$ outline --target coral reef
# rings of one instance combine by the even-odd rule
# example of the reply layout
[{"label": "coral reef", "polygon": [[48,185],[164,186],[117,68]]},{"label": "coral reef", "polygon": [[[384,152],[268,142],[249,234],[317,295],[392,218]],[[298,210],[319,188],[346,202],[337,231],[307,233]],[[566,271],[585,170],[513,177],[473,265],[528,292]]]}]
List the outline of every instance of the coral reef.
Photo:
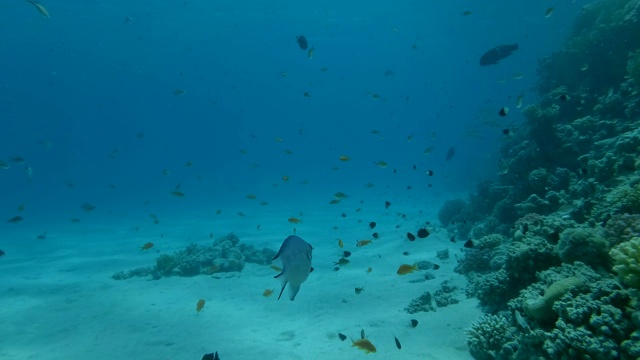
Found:
[{"label": "coral reef", "polygon": [[436,311],[436,310],[433,304],[433,298],[430,292],[427,291],[417,298],[413,299],[409,304],[404,310],[409,313],[412,314],[420,312],[425,312]]},{"label": "coral reef", "polygon": [[235,234],[231,233],[215,240],[211,247],[194,244],[190,244],[185,249],[177,251],[173,255],[163,254],[157,258],[155,267],[150,268],[146,267],[131,270],[127,272],[119,272],[113,275],[114,279],[119,280],[137,276],[146,276],[150,275],[155,279],[170,276],[182,276],[187,277],[203,274],[210,275],[215,273],[241,271],[246,262],[267,265],[276,254],[273,250],[266,248],[259,250],[251,245],[241,244],[239,239]]},{"label": "coral reef", "polygon": [[560,235],[560,240],[557,247],[558,255],[563,262],[571,264],[576,261],[580,261],[595,268],[602,267],[608,267],[609,259],[608,253],[609,249],[608,242],[602,237],[592,228],[571,228],[563,231]]},{"label": "coral reef", "polygon": [[613,271],[617,273],[622,282],[629,286],[640,290],[640,238],[636,237],[626,242],[624,242],[616,246],[610,251],[610,255],[614,262]]},{"label": "coral reef", "polygon": [[514,336],[510,325],[508,321],[504,316],[498,315],[486,315],[476,321],[465,331],[467,336],[467,344],[473,357],[479,360],[488,360],[495,359],[504,345],[513,340]]}]

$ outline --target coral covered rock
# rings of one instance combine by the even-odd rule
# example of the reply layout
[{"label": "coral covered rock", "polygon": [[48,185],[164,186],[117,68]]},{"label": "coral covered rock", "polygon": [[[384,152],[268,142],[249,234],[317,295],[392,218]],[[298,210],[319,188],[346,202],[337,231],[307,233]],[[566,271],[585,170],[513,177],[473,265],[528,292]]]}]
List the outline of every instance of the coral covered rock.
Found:
[{"label": "coral covered rock", "polygon": [[640,289],[640,237],[636,237],[629,241],[620,244],[616,246],[610,251],[610,255],[613,260],[613,269],[618,275],[622,282],[631,287]]},{"label": "coral covered rock", "polygon": [[523,302],[522,307],[527,315],[536,319],[543,320],[553,319],[556,315],[552,310],[554,303],[571,290],[585,285],[584,280],[578,277],[569,277],[555,282],[548,287],[543,296],[533,299],[528,299]]},{"label": "coral covered rock", "polygon": [[607,267],[609,258],[608,254],[609,250],[607,241],[598,234],[594,229],[588,228],[571,228],[563,231],[560,235],[560,240],[557,249],[559,257],[563,262],[571,264],[577,261],[596,267]]},{"label": "coral covered rock", "polygon": [[495,359],[502,347],[514,338],[513,329],[505,317],[498,315],[486,315],[473,323],[466,331],[467,337],[467,344],[473,357],[478,360],[488,360]]}]

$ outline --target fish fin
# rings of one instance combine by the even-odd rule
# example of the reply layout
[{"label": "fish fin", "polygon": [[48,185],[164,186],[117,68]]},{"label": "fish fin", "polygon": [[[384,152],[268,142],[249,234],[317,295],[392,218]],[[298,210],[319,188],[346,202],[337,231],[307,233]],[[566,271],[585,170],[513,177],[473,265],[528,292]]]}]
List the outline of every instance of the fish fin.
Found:
[{"label": "fish fin", "polygon": [[314,271],[314,269],[312,266],[310,269],[310,273]]},{"label": "fish fin", "polygon": [[289,297],[292,302],[295,298],[300,289],[300,285],[289,284]]},{"label": "fish fin", "polygon": [[219,356],[218,355],[217,350],[214,355],[214,360],[220,360]]},{"label": "fish fin", "polygon": [[278,297],[278,300],[280,300],[281,296],[282,295],[285,288],[287,284],[287,281],[283,281],[282,284],[281,290]]}]

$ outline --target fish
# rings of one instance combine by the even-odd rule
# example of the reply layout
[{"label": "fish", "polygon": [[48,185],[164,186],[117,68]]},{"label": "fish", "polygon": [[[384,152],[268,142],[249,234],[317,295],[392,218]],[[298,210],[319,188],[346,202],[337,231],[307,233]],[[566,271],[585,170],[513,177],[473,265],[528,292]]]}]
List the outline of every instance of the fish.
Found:
[{"label": "fish", "polygon": [[340,192],[337,192],[333,194],[334,198],[339,199],[345,199],[349,197],[349,196],[344,193]]},{"label": "fish", "polygon": [[379,234],[378,232],[374,232],[373,234],[372,232],[372,236],[374,239],[378,239],[379,238]]},{"label": "fish", "polygon": [[509,56],[515,51],[519,49],[519,45],[517,44],[503,45],[497,46],[485,52],[481,57],[479,62],[481,66],[496,65],[499,61],[504,59]]},{"label": "fish", "polygon": [[174,95],[179,96],[183,95],[187,92],[183,89],[177,88],[179,89],[175,89],[173,92]]},{"label": "fish", "polygon": [[302,50],[307,50],[308,48],[308,43],[306,37],[303,35],[299,35],[301,36],[296,36],[296,40],[299,46]]},{"label": "fish", "polygon": [[356,242],[356,247],[362,247],[368,245],[372,243],[372,240],[360,240]]},{"label": "fish", "polygon": [[427,176],[432,176],[434,175],[434,171],[429,169],[428,168],[427,173],[426,171]]},{"label": "fish", "polygon": [[93,205],[89,203],[83,203],[81,206],[82,210],[89,212],[95,209],[96,207]]},{"label": "fish", "polygon": [[282,272],[282,268],[279,267],[272,264],[271,263],[270,268],[277,272]]},{"label": "fish", "polygon": [[36,1],[34,0],[27,0],[33,5],[34,5],[38,12],[45,18],[50,18],[50,15],[46,8]]},{"label": "fish", "polygon": [[370,222],[369,225],[370,228],[373,229],[375,228],[377,224],[375,223],[377,222]]},{"label": "fish", "polygon": [[342,341],[346,340],[347,336],[341,333],[338,333],[338,336],[341,341]]},{"label": "fish", "polygon": [[432,151],[433,153],[434,147],[427,147],[426,149],[425,147],[424,153],[425,155],[429,155]]},{"label": "fish", "polygon": [[199,299],[196,305],[196,310],[198,315],[203,308],[205,304],[205,300],[203,299]]},{"label": "fish", "polygon": [[4,161],[0,160],[0,169],[7,170],[10,168],[9,164]]},{"label": "fish", "polygon": [[258,197],[254,194],[247,194],[249,195],[244,196],[248,199],[252,200],[257,198]]},{"label": "fish", "polygon": [[389,201],[385,201],[385,209],[388,209],[390,207],[391,203]]},{"label": "fish", "polygon": [[402,264],[398,269],[397,272],[398,275],[405,275],[413,272],[418,270],[418,269],[417,265]]},{"label": "fish", "polygon": [[332,263],[335,265],[341,266],[349,264],[350,262],[349,260],[343,257],[338,260],[339,261]]},{"label": "fish", "polygon": [[303,95],[305,98],[310,98],[310,94],[308,92],[304,92]]},{"label": "fish", "polygon": [[288,77],[288,73],[284,71],[283,71],[279,73],[281,77]]},{"label": "fish", "polygon": [[418,320],[414,319],[411,319],[411,325],[413,328],[417,327],[418,323]]},{"label": "fish", "polygon": [[502,117],[506,117],[508,115],[509,109],[508,107],[503,107],[499,110],[498,115]]},{"label": "fish", "polygon": [[556,5],[553,6],[548,8],[547,8],[544,15],[546,19],[547,18],[550,17],[553,13],[555,9]]},{"label": "fish", "polygon": [[524,74],[520,73],[514,73],[513,75],[512,73],[512,78],[518,80],[518,79],[522,79],[524,76]]},{"label": "fish", "polygon": [[387,167],[387,163],[384,161],[378,161],[373,164],[381,168],[385,168]]},{"label": "fish", "polygon": [[314,51],[314,47],[312,46],[313,47],[309,48],[308,53],[308,55],[307,53],[309,59],[313,59]]},{"label": "fish", "polygon": [[396,347],[400,350],[402,348],[401,344],[398,338],[394,336]]},{"label": "fish", "polygon": [[417,235],[418,238],[425,238],[429,236],[430,235],[429,231],[425,228],[422,228],[418,230]]},{"label": "fish", "polygon": [[361,339],[365,339],[366,338],[364,329],[362,327],[361,329],[361,333],[360,331]]},{"label": "fish", "polygon": [[345,258],[349,258],[347,257],[351,256],[351,252],[349,251],[343,251],[343,257]]},{"label": "fish", "polygon": [[178,197],[184,197],[185,195],[185,194],[181,192],[176,190],[177,191],[171,191],[170,193],[175,196]]},{"label": "fish", "polygon": [[462,14],[464,16],[468,16],[472,14],[472,11],[466,10],[467,11],[463,11]]},{"label": "fish", "polygon": [[290,180],[290,177],[286,175],[283,175],[282,177],[282,181],[286,182]]},{"label": "fish", "polygon": [[362,350],[367,354],[372,353],[376,353],[377,350],[373,344],[367,339],[360,339],[355,341],[352,339],[352,347],[356,347],[361,350]]},{"label": "fish", "polygon": [[201,360],[220,360],[219,356],[217,352],[213,353],[206,354],[204,355]]},{"label": "fish", "polygon": [[523,95],[522,93],[517,97],[516,102],[516,108],[521,108],[523,103]]},{"label": "fish", "polygon": [[0,249],[0,257],[5,255],[6,253],[6,252]]},{"label": "fish", "polygon": [[294,217],[290,217],[289,219],[288,217],[288,222],[292,223],[293,224],[300,224],[302,220],[298,218]]},{"label": "fish", "polygon": [[409,241],[415,241],[416,237],[411,233],[409,232],[408,231],[406,235]]},{"label": "fish", "polygon": [[270,297],[274,292],[274,290],[272,289],[265,289],[263,293],[263,296],[266,297]]},{"label": "fish", "polygon": [[343,155],[339,157],[339,160],[345,162],[350,160],[351,158],[349,156]]},{"label": "fish", "polygon": [[510,129],[506,128],[502,130],[502,133],[505,135],[509,135],[510,133]]},{"label": "fish", "polygon": [[447,161],[451,160],[455,155],[455,147],[450,147],[448,150],[447,155],[446,153],[445,160]]},{"label": "fish", "polygon": [[20,216],[15,216],[7,220],[7,222],[12,223],[18,223],[23,221],[24,219]]},{"label": "fish", "polygon": [[372,271],[372,268],[370,267],[368,267],[366,272],[369,273],[373,272]]},{"label": "fish", "polygon": [[472,239],[470,239],[466,241],[463,246],[466,248],[473,248],[474,245]]},{"label": "fish", "polygon": [[338,246],[341,248],[345,247],[344,246],[343,240],[341,239],[337,239],[338,241]]},{"label": "fish", "polygon": [[338,199],[333,199],[328,203],[334,205],[336,204],[339,204],[340,202],[340,200]]},{"label": "fish", "polygon": [[364,292],[364,287],[356,287],[355,290],[355,294],[359,295],[363,290]]},{"label": "fish", "polygon": [[141,247],[141,251],[148,250],[155,246],[154,245],[152,242],[148,242],[144,244]]},{"label": "fish", "polygon": [[282,286],[278,299],[279,300],[287,284],[289,284],[289,297],[292,302],[300,289],[301,284],[307,280],[312,269],[311,263],[312,259],[312,246],[301,238],[295,235],[291,235],[284,240],[278,252],[272,260],[279,259],[282,261],[282,272],[273,278],[280,278]]}]

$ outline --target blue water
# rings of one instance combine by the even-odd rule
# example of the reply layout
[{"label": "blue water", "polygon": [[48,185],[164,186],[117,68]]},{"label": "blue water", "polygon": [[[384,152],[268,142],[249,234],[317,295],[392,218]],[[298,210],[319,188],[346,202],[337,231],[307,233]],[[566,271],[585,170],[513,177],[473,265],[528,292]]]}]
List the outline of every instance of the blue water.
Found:
[{"label": "blue water", "polygon": [[[51,17],[44,19],[28,1],[0,1],[0,159],[11,167],[0,171],[0,235],[0,249],[20,248],[6,234],[20,232],[31,238],[51,228],[73,227],[72,218],[116,227],[120,218],[149,223],[149,213],[162,213],[163,218],[211,215],[218,209],[234,213],[247,207],[246,195],[254,194],[271,205],[251,207],[252,213],[269,212],[271,206],[289,207],[293,213],[323,208],[339,190],[366,200],[368,195],[398,203],[419,202],[427,209],[434,200],[473,190],[480,180],[494,178],[498,170],[501,130],[523,120],[514,99],[524,92],[525,104],[535,102],[534,86],[538,59],[556,50],[565,39],[584,1],[558,3],[553,15],[546,19],[543,12],[555,2],[383,1],[82,1],[42,0]],[[496,66],[479,67],[479,56],[494,46],[519,42],[520,50]],[[305,35],[315,52],[312,59],[296,44],[296,35]],[[507,119],[496,114],[503,105],[512,108]],[[445,155],[450,147],[457,149],[454,158],[446,162]],[[79,207],[86,202],[97,207],[89,214]],[[15,215],[25,218],[20,224],[4,222]],[[177,189],[186,195],[179,198],[170,193]],[[373,164],[378,161],[389,163],[385,169]],[[338,160],[343,154],[351,158],[346,163]],[[25,158],[24,164],[10,160],[15,157]],[[512,79],[514,73],[524,74],[521,80]]]}]

